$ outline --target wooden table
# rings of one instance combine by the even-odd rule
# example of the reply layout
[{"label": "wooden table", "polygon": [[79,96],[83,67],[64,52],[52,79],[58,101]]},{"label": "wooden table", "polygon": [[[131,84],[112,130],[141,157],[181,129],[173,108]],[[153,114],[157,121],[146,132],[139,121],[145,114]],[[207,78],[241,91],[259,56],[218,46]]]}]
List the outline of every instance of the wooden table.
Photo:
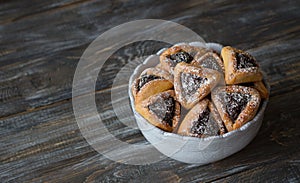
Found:
[{"label": "wooden table", "polygon": [[[136,1],[53,0],[45,1],[1,1],[0,6],[0,176],[0,182],[203,182],[211,181],[222,182],[243,181],[252,182],[300,182],[300,132],[299,128],[300,116],[300,51],[300,3],[296,1],[249,1],[242,3],[238,1],[177,1],[161,2],[148,0],[144,2]],[[109,160],[92,148],[83,137],[77,125],[72,106],[72,83],[75,70],[81,56],[88,45],[104,31],[126,22],[145,18],[170,20],[188,27],[203,37],[207,42],[217,42],[247,50],[257,58],[268,77],[271,88],[270,101],[266,110],[263,124],[256,138],[243,150],[223,160],[203,166],[185,164],[169,158],[149,165],[128,165]],[[106,73],[101,76],[96,85],[96,101],[99,112],[105,113],[106,125],[113,133],[125,128],[116,117],[112,108],[110,95],[113,79],[122,66],[136,57],[156,51],[165,45],[147,41],[135,43],[124,47],[111,56],[111,62],[105,66]],[[127,133],[119,134],[119,139],[132,143],[146,141],[138,130],[127,130]]]}]

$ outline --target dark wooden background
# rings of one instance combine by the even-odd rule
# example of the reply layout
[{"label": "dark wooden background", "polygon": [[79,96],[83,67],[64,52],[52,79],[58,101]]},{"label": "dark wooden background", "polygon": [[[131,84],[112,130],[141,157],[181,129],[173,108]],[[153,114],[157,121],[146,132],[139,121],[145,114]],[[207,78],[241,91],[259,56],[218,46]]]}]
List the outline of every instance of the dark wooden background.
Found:
[{"label": "dark wooden background", "polygon": [[[300,182],[300,106],[300,1],[260,1],[201,1],[179,0],[166,2],[152,1],[129,1],[125,0],[113,1],[75,0],[49,1],[37,0],[28,1],[4,0],[0,2],[0,182],[204,182],[208,181],[225,182],[239,181],[256,182]],[[215,42],[248,50],[257,58],[268,77],[271,88],[270,102],[266,110],[263,124],[256,138],[243,150],[223,160],[203,166],[190,165],[167,159],[153,164],[136,166],[119,163],[107,159],[90,147],[81,134],[76,123],[72,107],[72,79],[80,57],[89,44],[103,32],[125,22],[145,18],[170,20],[188,27],[203,37],[206,41]],[[145,41],[132,44],[118,51],[110,58],[114,64],[106,65],[107,74],[97,82],[97,104],[100,112],[107,112],[107,126],[112,131],[124,128],[116,118],[111,106],[110,95],[112,80],[123,64],[136,57],[159,49],[164,44]],[[130,133],[122,135],[121,139],[132,142],[145,140],[137,129]]]}]

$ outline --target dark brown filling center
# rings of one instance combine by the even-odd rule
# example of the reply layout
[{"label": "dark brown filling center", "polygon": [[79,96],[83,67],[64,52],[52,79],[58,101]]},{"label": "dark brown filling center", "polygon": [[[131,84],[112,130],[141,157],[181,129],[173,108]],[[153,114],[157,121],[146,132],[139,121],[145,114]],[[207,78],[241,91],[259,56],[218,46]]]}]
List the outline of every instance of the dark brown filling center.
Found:
[{"label": "dark brown filling center", "polygon": [[149,110],[150,110],[160,119],[161,119],[163,124],[167,124],[172,127],[172,120],[174,116],[175,112],[175,100],[172,98],[174,97],[170,97],[165,99],[164,98],[160,98],[155,101],[155,103],[148,106]]},{"label": "dark brown filling center", "polygon": [[235,93],[226,93],[225,96],[225,100],[226,110],[230,117],[232,121],[235,121],[238,117],[239,115],[245,107],[250,99],[251,98],[249,94]]},{"label": "dark brown filling center", "polygon": [[176,66],[176,64],[181,62],[190,63],[193,59],[193,57],[191,55],[184,51],[180,51],[176,53],[169,56],[169,57],[171,61],[172,66]]},{"label": "dark brown filling center", "polygon": [[208,108],[200,114],[198,120],[193,122],[192,125],[191,129],[190,130],[191,133],[194,134],[200,135],[204,134],[206,127],[207,127],[210,114],[210,112]]},{"label": "dark brown filling center", "polygon": [[203,66],[203,67],[219,71],[220,72],[222,72],[222,69],[215,58],[212,56],[208,56],[201,61],[201,66]]},{"label": "dark brown filling center", "polygon": [[149,75],[146,74],[142,75],[138,83],[137,88],[138,91],[147,83],[152,80],[158,79],[162,79],[161,77],[153,75]]},{"label": "dark brown filling center", "polygon": [[256,67],[258,66],[256,62],[253,57],[252,57],[249,55],[242,53],[236,53],[237,67],[237,69],[240,69],[252,67]]},{"label": "dark brown filling center", "polygon": [[196,75],[195,75],[188,73],[181,73],[181,80],[183,92],[183,94],[189,96],[193,94],[199,89],[202,84],[204,84],[207,79],[208,78],[203,78]]}]

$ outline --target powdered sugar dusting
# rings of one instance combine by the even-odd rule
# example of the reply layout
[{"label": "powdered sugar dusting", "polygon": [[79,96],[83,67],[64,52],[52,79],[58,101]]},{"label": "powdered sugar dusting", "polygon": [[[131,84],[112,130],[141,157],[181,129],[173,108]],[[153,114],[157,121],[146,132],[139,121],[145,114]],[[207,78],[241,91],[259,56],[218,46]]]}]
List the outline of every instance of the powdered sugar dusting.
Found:
[{"label": "powdered sugar dusting", "polygon": [[250,99],[252,97],[248,94],[236,93],[226,93],[224,96],[225,106],[226,104],[226,110],[229,115],[230,116],[232,120],[236,120],[238,116],[245,107]]},{"label": "powdered sugar dusting", "polygon": [[216,61],[214,57],[213,56],[209,56],[204,59],[203,60],[201,63],[201,66],[212,69],[216,70],[220,72],[222,72],[222,70],[218,63]]},{"label": "powdered sugar dusting", "polygon": [[259,69],[256,67],[250,67],[246,68],[238,69],[240,72],[247,73],[254,73],[258,71]]},{"label": "powdered sugar dusting", "polygon": [[173,98],[174,97],[169,96],[168,98],[159,97],[154,103],[149,105],[148,108],[160,119],[162,123],[167,124],[172,127],[172,120],[174,116],[175,108],[175,102]]},{"label": "powdered sugar dusting", "polygon": [[208,78],[203,78],[199,76],[194,75],[189,73],[181,73],[181,79],[183,94],[190,97],[193,94],[201,87],[201,85],[206,83],[207,79]]}]

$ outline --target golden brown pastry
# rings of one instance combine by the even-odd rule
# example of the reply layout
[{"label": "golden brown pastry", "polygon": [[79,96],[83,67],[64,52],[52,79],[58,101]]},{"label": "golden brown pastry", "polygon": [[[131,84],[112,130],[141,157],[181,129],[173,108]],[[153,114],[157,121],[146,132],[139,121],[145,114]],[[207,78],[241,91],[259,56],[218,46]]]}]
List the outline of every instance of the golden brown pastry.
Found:
[{"label": "golden brown pastry", "polygon": [[225,80],[226,84],[235,84],[251,82],[261,81],[263,77],[258,65],[254,57],[253,57],[248,53],[241,50],[236,49],[229,46],[227,46],[222,49],[221,54],[222,57],[224,62],[225,74]]},{"label": "golden brown pastry", "polygon": [[155,68],[159,69],[160,70],[164,70],[161,68],[161,64],[160,63],[156,65]]},{"label": "golden brown pastry", "polygon": [[160,56],[160,67],[165,70],[173,74],[174,68],[177,64],[183,62],[187,63],[191,63],[193,61],[195,54],[202,55],[209,51],[208,49],[204,48],[197,47],[191,46],[187,44],[182,44],[184,45],[179,45],[171,47],[163,52]]},{"label": "golden brown pastry", "polygon": [[246,123],[254,118],[259,107],[261,99],[259,93],[256,89],[249,87],[234,85],[230,85],[232,86],[219,87],[214,90],[211,95],[213,103],[214,103],[228,131],[231,131],[237,129]]},{"label": "golden brown pastry", "polygon": [[180,103],[183,106],[187,109],[191,108],[197,103],[210,93],[213,88],[217,85],[222,75],[217,71],[211,69],[200,67],[198,67],[182,62],[177,64],[174,71],[174,87],[177,99]]},{"label": "golden brown pastry", "polygon": [[208,99],[204,99],[198,103],[190,110],[181,123],[178,129],[177,133],[181,135],[190,136],[200,137],[215,136],[226,133],[226,130],[220,117],[212,102],[211,103]]},{"label": "golden brown pastry", "polygon": [[180,117],[180,104],[176,101],[175,96],[175,94],[173,90],[167,90],[169,91],[162,92],[151,96],[145,100],[135,106],[137,112],[138,112],[147,120],[152,124],[157,127],[161,129],[166,131],[171,132],[177,127]]},{"label": "golden brown pastry", "polygon": [[266,99],[269,98],[269,94],[268,90],[264,84],[264,82],[262,81],[257,81],[259,82],[243,83],[239,85],[249,87],[255,88],[260,94],[260,96],[262,99]]},{"label": "golden brown pastry", "polygon": [[222,59],[218,56],[218,54],[213,52],[209,52],[204,54],[196,54],[193,61],[190,63],[196,66],[199,66],[211,69],[216,70],[222,73],[225,73],[224,66]]},{"label": "golden brown pastry", "polygon": [[132,93],[135,99],[135,103],[136,103],[140,102],[157,93],[168,90],[172,88],[173,88],[173,79],[171,75],[165,71],[155,68],[148,68],[141,73],[140,77],[135,80],[132,86]]},{"label": "golden brown pastry", "polygon": [[259,92],[262,99],[266,99],[269,98],[269,94],[268,90],[265,86],[263,82],[264,81],[257,81],[259,82],[254,82],[253,85],[254,85],[253,87],[259,91],[257,92]]}]

